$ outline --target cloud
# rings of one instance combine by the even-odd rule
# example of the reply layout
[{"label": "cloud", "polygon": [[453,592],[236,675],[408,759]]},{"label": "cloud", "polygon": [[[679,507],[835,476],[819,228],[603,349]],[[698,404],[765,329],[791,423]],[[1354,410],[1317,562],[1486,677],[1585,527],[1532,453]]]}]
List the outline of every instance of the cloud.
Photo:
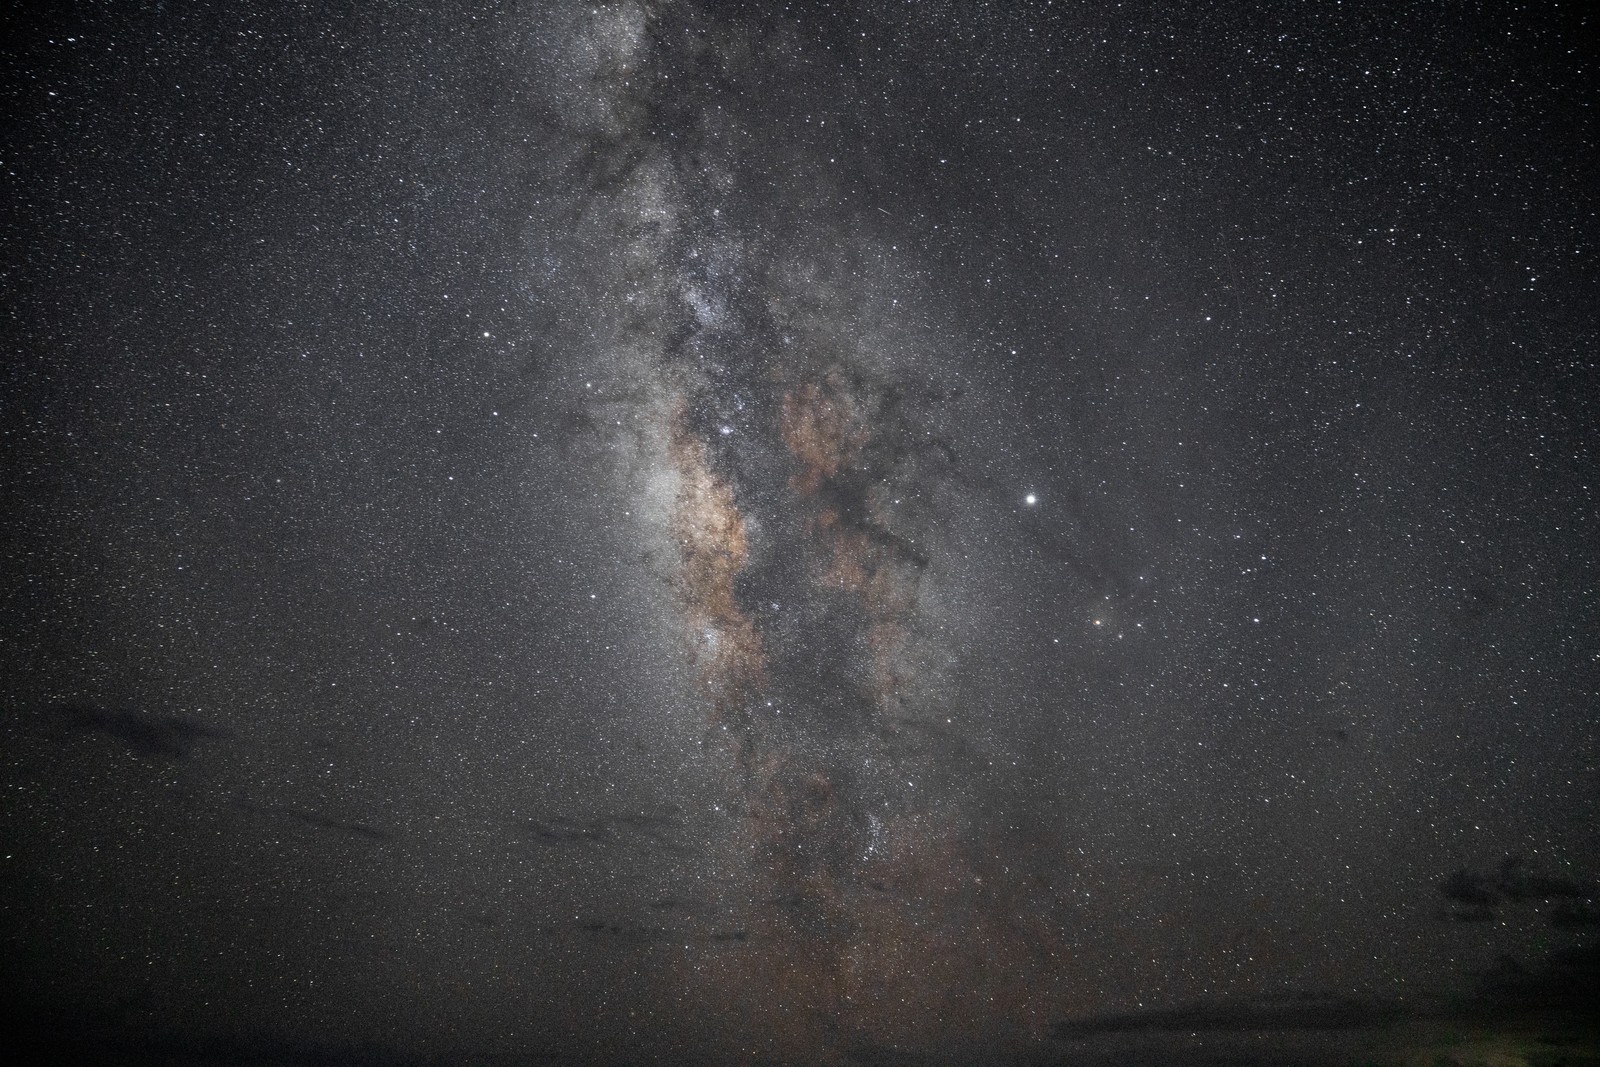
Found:
[{"label": "cloud", "polygon": [[1550,923],[1565,930],[1593,923],[1593,911],[1582,904],[1597,897],[1596,888],[1571,877],[1529,873],[1521,855],[1511,855],[1501,860],[1492,871],[1477,871],[1462,867],[1438,883],[1438,891],[1450,905],[1442,915],[1451,921],[1469,923],[1494,921],[1506,904],[1558,901],[1563,905],[1551,912]]},{"label": "cloud", "polygon": [[672,816],[622,813],[607,813],[586,817],[555,815],[514,820],[510,825],[513,833],[520,838],[545,847],[600,845],[642,840],[673,852],[683,851],[683,844],[677,839],[681,821]]},{"label": "cloud", "polygon": [[65,742],[77,737],[99,735],[120,741],[136,753],[147,756],[184,760],[190,759],[197,744],[202,741],[227,737],[226,733],[187,717],[176,715],[152,715],[133,709],[108,706],[85,701],[63,704],[53,710],[55,719],[49,734],[54,740]]},{"label": "cloud", "polygon": [[1399,1017],[1399,1007],[1391,1003],[1312,993],[1241,1000],[1201,1002],[1172,1008],[1104,1015],[1060,1022],[1054,1030],[1057,1038],[1082,1039],[1107,1035],[1167,1032],[1192,1032],[1360,1029],[1383,1025]]},{"label": "cloud", "polygon": [[394,840],[394,834],[362,823],[332,818],[319,813],[286,806],[273,806],[261,805],[242,799],[235,799],[234,806],[245,811],[284,818],[315,829],[348,835],[375,842],[385,842]]},{"label": "cloud", "polygon": [[112,1063],[137,1067],[177,1064],[206,1065],[210,1067],[328,1067],[336,1064],[345,1067],[442,1067],[462,1061],[448,1055],[417,1057],[377,1043],[322,1042],[251,1032],[205,1034],[181,1031],[157,1021],[145,1028],[122,1019],[116,1014],[41,1012],[20,1014],[7,1019],[8,1047],[21,1050],[26,1062],[36,1064]]},{"label": "cloud", "polygon": [[1472,1008],[1483,1011],[1530,1009],[1555,1012],[1576,1010],[1590,1017],[1600,1008],[1600,943],[1561,949],[1532,965],[1525,965],[1509,956],[1501,956],[1493,967],[1478,973],[1476,990],[1471,1002]]}]

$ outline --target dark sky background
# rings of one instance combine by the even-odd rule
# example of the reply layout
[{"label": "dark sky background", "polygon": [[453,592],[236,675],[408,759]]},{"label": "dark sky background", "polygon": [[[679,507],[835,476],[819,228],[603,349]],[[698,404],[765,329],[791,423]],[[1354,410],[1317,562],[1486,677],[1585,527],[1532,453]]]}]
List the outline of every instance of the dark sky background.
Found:
[{"label": "dark sky background", "polygon": [[9,5],[0,33],[0,976],[13,1036],[77,1063],[1401,1063],[1535,1040],[1595,1063],[1600,894],[1595,85],[1586,18],[1556,5],[513,2],[421,12],[409,3]]}]

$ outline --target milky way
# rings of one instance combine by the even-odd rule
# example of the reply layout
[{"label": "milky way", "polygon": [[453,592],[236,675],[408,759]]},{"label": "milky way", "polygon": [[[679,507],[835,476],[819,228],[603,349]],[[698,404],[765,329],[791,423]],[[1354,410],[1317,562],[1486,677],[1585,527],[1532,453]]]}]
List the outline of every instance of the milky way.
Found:
[{"label": "milky way", "polygon": [[[968,741],[977,709],[953,698],[944,681],[951,635],[971,628],[943,617],[963,608],[949,599],[986,575],[939,553],[938,508],[976,487],[947,436],[948,410],[967,402],[951,341],[915,327],[930,294],[914,284],[883,298],[872,274],[900,250],[864,220],[814,231],[772,176],[784,167],[769,119],[740,108],[741,87],[778,56],[799,81],[793,38],[710,22],[687,6],[621,7],[578,17],[564,29],[593,97],[561,117],[567,130],[604,261],[596,319],[615,341],[584,355],[600,372],[640,388],[626,420],[640,439],[631,452],[664,488],[664,506],[641,512],[640,543],[670,541],[657,562],[672,591],[678,653],[694,664],[705,742],[725,765],[729,804],[738,824],[723,846],[739,877],[724,906],[745,942],[684,976],[712,1016],[734,1004],[725,1021],[735,1045],[809,1060],[866,1043],[945,1040],[980,1018],[1026,1030],[1033,998],[1050,998],[1054,934],[1022,873],[1000,865],[954,784],[977,767]],[[723,91],[678,91],[689,77]]]}]

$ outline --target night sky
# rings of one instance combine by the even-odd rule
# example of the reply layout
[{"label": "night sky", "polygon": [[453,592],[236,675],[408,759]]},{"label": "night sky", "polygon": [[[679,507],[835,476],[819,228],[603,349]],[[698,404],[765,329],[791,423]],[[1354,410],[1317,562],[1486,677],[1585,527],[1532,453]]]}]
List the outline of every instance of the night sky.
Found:
[{"label": "night sky", "polygon": [[482,5],[169,3],[9,6],[0,29],[0,970],[6,1044],[66,1062],[165,1064],[1201,1064],[1600,1063],[1600,518],[1596,84],[1585,16],[1552,4],[717,3],[710,0],[510,0]]}]

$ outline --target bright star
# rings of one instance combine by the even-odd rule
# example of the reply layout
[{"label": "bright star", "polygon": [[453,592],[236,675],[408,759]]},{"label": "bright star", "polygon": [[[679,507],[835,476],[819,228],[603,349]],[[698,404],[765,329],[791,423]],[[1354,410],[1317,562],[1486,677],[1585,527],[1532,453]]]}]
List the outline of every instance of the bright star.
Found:
[{"label": "bright star", "polygon": [[1037,498],[1036,494],[1030,493],[1025,496],[1025,503],[1029,506],[1034,506],[1037,502]]}]

